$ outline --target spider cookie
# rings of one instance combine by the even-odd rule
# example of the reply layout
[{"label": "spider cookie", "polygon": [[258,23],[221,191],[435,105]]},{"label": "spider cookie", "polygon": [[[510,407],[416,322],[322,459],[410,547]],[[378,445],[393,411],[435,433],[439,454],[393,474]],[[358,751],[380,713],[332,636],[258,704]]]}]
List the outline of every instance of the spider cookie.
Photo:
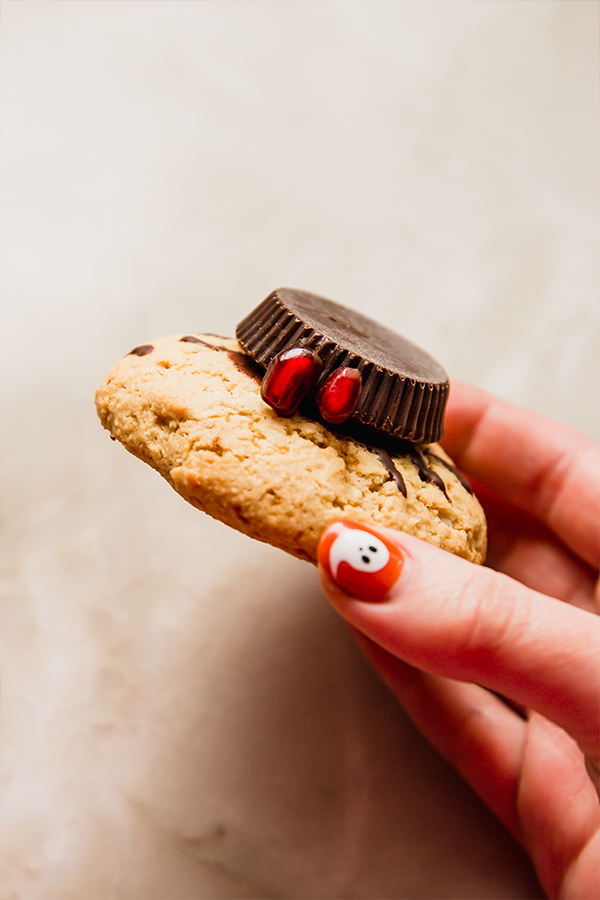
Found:
[{"label": "spider cookie", "polygon": [[441,437],[448,386],[448,376],[435,360],[405,339],[351,310],[306,292],[281,289],[274,292],[237,326],[237,340],[206,334],[168,336],[137,347],[114,366],[96,392],[96,405],[102,425],[127,449],[157,470],[191,504],[250,536],[314,562],[319,538],[329,523],[338,518],[403,530],[476,563],[485,560],[486,518],[469,485],[436,441]]}]

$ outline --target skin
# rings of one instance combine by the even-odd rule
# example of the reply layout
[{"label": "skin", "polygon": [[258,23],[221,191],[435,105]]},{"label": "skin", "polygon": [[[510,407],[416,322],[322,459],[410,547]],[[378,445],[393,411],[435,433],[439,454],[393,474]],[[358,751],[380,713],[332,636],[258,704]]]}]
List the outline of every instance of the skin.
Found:
[{"label": "skin", "polygon": [[326,573],[326,560],[321,556],[321,579],[327,598],[352,627],[362,651],[430,742],[452,763],[524,847],[548,896],[581,900],[600,897],[600,806],[598,794],[600,711],[600,632],[598,571],[600,558],[600,446],[573,430],[503,402],[467,385],[454,383],[447,413],[444,445],[460,469],[470,477],[488,515],[490,543],[487,565],[480,568],[400,532],[372,529],[401,551],[402,571],[384,603],[349,596]]}]

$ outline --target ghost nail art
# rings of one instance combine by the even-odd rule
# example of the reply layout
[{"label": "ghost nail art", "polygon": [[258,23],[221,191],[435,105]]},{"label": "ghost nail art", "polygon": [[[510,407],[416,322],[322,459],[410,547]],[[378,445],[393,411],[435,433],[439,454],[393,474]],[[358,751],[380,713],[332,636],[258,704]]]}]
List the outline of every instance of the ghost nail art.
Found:
[{"label": "ghost nail art", "polygon": [[321,539],[318,550],[318,561],[330,579],[348,594],[356,598],[372,602],[381,602],[387,599],[390,591],[398,579],[402,570],[403,560],[399,549],[383,536],[368,527],[349,520],[340,520],[328,528]]}]

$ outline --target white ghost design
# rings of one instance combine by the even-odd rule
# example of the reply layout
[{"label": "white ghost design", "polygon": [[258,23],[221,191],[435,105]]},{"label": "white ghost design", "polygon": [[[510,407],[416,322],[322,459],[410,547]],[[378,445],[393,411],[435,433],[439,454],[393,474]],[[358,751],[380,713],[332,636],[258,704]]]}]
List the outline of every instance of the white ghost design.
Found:
[{"label": "white ghost design", "polygon": [[336,578],[339,565],[343,560],[357,571],[372,572],[377,572],[384,568],[390,559],[390,553],[387,547],[380,539],[365,531],[354,529],[345,529],[334,541],[330,549],[329,556],[330,567],[334,578]]}]

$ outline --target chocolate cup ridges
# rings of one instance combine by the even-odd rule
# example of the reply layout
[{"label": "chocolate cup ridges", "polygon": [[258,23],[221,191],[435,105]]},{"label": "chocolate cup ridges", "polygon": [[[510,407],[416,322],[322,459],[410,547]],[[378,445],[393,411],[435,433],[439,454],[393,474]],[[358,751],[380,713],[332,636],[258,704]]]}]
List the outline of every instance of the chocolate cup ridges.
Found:
[{"label": "chocolate cup ridges", "polygon": [[273,358],[288,348],[300,346],[316,350],[323,363],[323,372],[312,393],[316,393],[334,369],[347,366],[359,369],[362,379],[362,389],[357,407],[349,420],[366,426],[376,432],[415,443],[428,443],[438,441],[443,433],[443,419],[449,391],[448,375],[440,364],[428,354],[409,341],[358,312],[313,294],[295,289],[283,288],[274,291],[237,325],[236,336],[240,344],[254,360],[266,369]]}]

